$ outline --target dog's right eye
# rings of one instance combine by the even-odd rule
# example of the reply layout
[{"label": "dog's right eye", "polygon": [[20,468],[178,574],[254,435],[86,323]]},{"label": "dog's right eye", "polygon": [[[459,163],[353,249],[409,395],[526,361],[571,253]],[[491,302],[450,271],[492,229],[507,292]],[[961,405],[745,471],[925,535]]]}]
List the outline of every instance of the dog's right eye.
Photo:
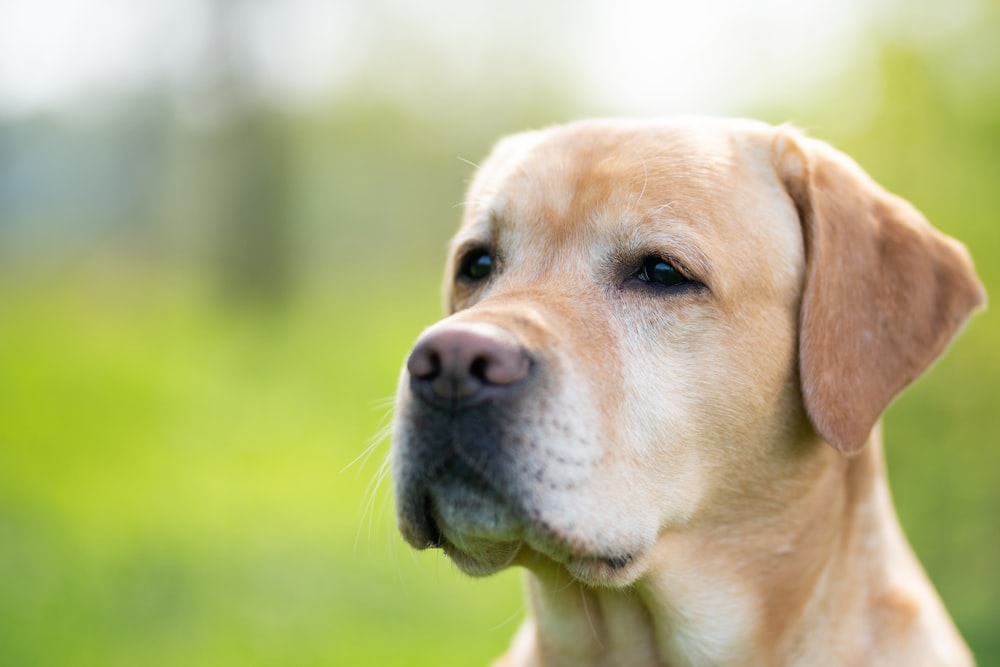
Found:
[{"label": "dog's right eye", "polygon": [[650,256],[645,259],[636,277],[643,282],[662,287],[674,287],[688,282],[687,278],[670,262],[658,256]]},{"label": "dog's right eye", "polygon": [[483,249],[476,249],[466,254],[460,262],[458,274],[458,278],[470,281],[479,281],[488,277],[493,270],[494,260],[487,250]]}]

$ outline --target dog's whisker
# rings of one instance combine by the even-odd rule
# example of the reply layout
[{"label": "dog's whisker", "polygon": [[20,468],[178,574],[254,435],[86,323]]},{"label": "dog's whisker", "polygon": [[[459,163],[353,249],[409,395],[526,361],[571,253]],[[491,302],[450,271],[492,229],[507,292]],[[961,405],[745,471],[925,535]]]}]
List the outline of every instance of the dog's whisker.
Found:
[{"label": "dog's whisker", "polygon": [[391,424],[380,428],[373,438],[371,442],[353,459],[340,470],[342,474],[360,462],[361,464],[359,471],[363,469],[374,452],[382,442],[390,437],[392,430]]},{"label": "dog's whisker", "polygon": [[524,605],[522,603],[517,610],[505,619],[496,625],[489,628],[488,632],[494,632],[502,629],[508,626],[517,619],[525,614],[526,610]]},{"label": "dog's whisker", "polygon": [[468,197],[453,205],[452,208],[467,207],[474,205],[481,207],[488,205],[490,200],[486,197],[480,196],[475,197]]},{"label": "dog's whisker", "polygon": [[360,541],[362,527],[367,525],[367,539],[371,545],[376,501],[383,483],[388,476],[391,459],[387,454],[376,473],[369,482],[363,497],[364,498],[360,512],[360,518],[355,540],[355,553]]},{"label": "dog's whisker", "polygon": [[655,214],[665,211],[673,210],[677,205],[678,203],[675,199],[657,206],[652,209],[652,213]]},{"label": "dog's whisker", "polygon": [[[369,481],[364,492],[359,510],[359,520],[355,540],[355,552],[360,542],[362,527],[367,525],[368,542],[371,544],[375,502],[384,481],[388,476],[390,468],[390,456],[386,454],[375,473]],[[392,432],[392,410],[388,409],[382,417],[375,433],[370,439],[366,447],[349,463],[340,472],[345,472],[353,466],[358,465],[358,474],[365,468],[368,462],[382,443],[387,441],[390,437]],[[394,399],[390,397],[377,400],[375,404],[390,408]]]},{"label": "dog's whisker", "polygon": [[379,422],[376,428],[376,432],[372,435],[364,449],[353,459],[339,471],[343,473],[360,462],[362,462],[358,472],[363,469],[374,452],[382,442],[388,440],[392,433],[392,408],[393,398],[390,398],[376,400],[376,405],[388,409]]},{"label": "dog's whisker", "polygon": [[[564,585],[557,588],[556,589],[557,592],[561,593],[571,588],[574,584],[579,583],[572,577],[568,577],[567,581]],[[558,571],[559,576],[562,576],[562,572]]]},{"label": "dog's whisker", "polygon": [[[389,478],[389,474],[390,468],[389,463],[390,459],[387,457],[383,465],[378,485],[373,493],[373,497],[378,498],[378,508],[373,513],[373,517],[372,526],[377,519],[380,526],[387,530],[391,536],[395,527],[392,500],[392,494],[388,492],[382,492],[385,483]],[[369,531],[371,534],[371,527]]]},{"label": "dog's whisker", "polygon": [[635,203],[636,207],[640,203],[646,191],[649,176],[648,172],[646,159],[641,155],[638,156],[641,161],[642,166],[644,175],[644,180],[643,185],[637,199]]},{"label": "dog's whisker", "polygon": [[589,626],[594,637],[601,649],[605,648],[600,636],[594,623],[589,610],[589,606],[587,602],[587,597],[585,589],[582,586],[579,588],[584,612]]},{"label": "dog's whisker", "polygon": [[389,395],[381,398],[373,399],[370,403],[371,408],[375,410],[387,410],[393,407],[395,400],[395,395]]}]

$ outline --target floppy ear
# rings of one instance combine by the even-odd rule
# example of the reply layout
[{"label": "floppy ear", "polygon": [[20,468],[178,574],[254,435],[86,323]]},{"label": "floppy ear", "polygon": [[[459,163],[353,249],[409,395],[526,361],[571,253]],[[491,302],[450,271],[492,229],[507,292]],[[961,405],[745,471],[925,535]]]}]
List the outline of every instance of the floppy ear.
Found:
[{"label": "floppy ear", "polygon": [[777,167],[802,221],[806,260],[806,276],[800,311],[799,366],[804,405],[814,428],[824,440],[848,455],[861,449],[888,403],[933,362],[986,297],[964,246],[934,229],[914,207],[875,184],[853,161],[826,144],[782,128],[773,146]]}]

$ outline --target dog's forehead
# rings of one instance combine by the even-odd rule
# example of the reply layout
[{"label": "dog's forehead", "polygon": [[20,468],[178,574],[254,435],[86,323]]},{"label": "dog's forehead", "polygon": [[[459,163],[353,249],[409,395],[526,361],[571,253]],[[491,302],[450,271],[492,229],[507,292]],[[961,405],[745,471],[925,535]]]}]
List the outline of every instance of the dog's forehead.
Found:
[{"label": "dog's forehead", "polygon": [[797,264],[796,254],[801,252],[801,237],[795,213],[777,177],[771,157],[775,131],[771,126],[750,121],[710,121],[700,120],[662,122],[589,122],[512,136],[500,142],[478,172],[470,188],[463,225],[456,239],[456,247],[471,239],[492,244],[522,257],[585,248],[598,255],[614,244],[656,245],[656,236],[680,238],[715,255],[766,256],[780,264]]},{"label": "dog's forehead", "polygon": [[586,123],[512,136],[500,142],[474,179],[470,189],[464,227],[484,229],[499,222],[506,227],[530,226],[533,232],[577,235],[588,228],[621,222],[618,218],[640,219],[666,212],[677,218],[718,216],[725,219],[725,209],[744,210],[758,179],[776,179],[766,159],[770,136],[767,126],[727,122],[679,121],[671,123]]}]

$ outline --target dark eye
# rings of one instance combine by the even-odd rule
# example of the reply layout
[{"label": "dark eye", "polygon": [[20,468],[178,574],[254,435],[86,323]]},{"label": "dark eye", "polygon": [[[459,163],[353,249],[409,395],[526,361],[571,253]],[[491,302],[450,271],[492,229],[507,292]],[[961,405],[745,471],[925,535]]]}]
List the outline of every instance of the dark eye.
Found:
[{"label": "dark eye", "polygon": [[687,282],[687,278],[668,261],[656,256],[650,256],[644,260],[642,266],[636,276],[640,280],[655,285],[663,287],[673,287]]},{"label": "dark eye", "polygon": [[493,267],[493,259],[487,250],[481,249],[470,251],[462,259],[457,277],[472,281],[477,281],[482,280],[489,276]]}]

